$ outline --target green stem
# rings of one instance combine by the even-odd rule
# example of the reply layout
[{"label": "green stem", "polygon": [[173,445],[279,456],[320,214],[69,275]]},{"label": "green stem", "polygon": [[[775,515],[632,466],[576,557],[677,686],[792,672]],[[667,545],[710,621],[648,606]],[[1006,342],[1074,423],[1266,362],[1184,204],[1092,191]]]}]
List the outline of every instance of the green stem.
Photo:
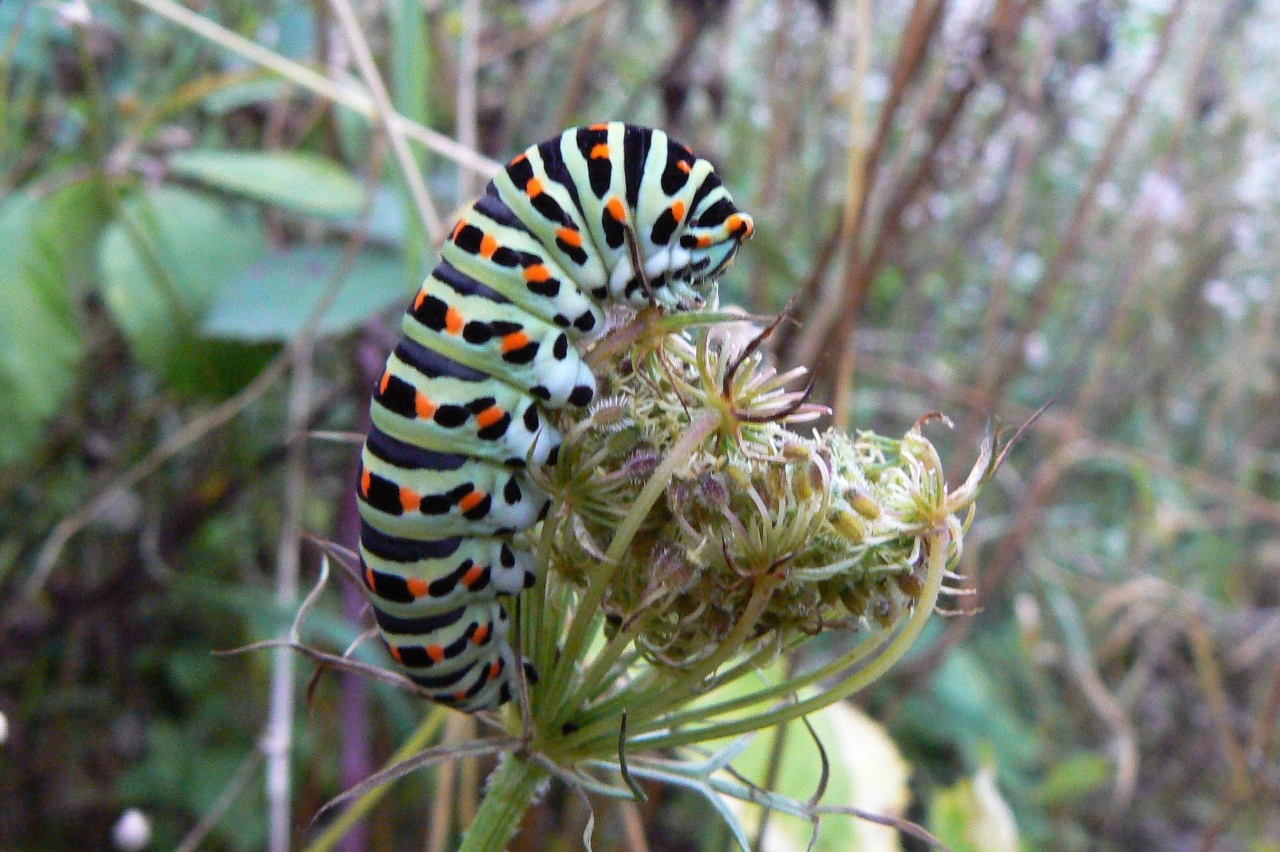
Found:
[{"label": "green stem", "polygon": [[[669,451],[643,488],[636,501],[622,521],[601,563],[588,579],[588,587],[577,608],[559,661],[547,690],[548,702],[560,703],[567,690],[574,667],[578,664],[612,576],[652,507],[665,491],[677,469],[686,464],[703,442],[722,423],[719,412],[707,412],[694,421]],[[563,721],[558,712],[555,724]]]},{"label": "green stem", "polygon": [[518,759],[509,754],[504,754],[489,781],[489,785],[473,823],[464,836],[459,852],[500,852],[506,848],[532,803],[540,785],[550,776],[547,770],[532,761]]},{"label": "green stem", "polygon": [[734,736],[789,721],[815,711],[852,695],[874,682],[899,660],[913,645],[935,607],[943,579],[950,539],[949,530],[944,526],[929,536],[929,558],[924,591],[905,627],[870,663],[847,680],[831,689],[776,711],[729,722],[679,731],[668,735],[644,739],[644,749],[664,749],[712,739]]},{"label": "green stem", "polygon": [[[392,789],[392,784],[385,784],[370,791],[346,808],[322,834],[306,848],[305,852],[327,852],[335,846],[364,815]],[[394,765],[424,749],[438,734],[449,712],[439,707],[434,707],[427,717],[386,763],[384,767]]]}]

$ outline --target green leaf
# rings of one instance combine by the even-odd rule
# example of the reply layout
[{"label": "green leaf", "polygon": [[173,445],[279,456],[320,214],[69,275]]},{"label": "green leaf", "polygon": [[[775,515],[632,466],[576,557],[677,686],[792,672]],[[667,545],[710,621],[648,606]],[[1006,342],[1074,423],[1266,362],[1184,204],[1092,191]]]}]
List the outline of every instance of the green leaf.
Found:
[{"label": "green leaf", "polygon": [[[884,726],[847,702],[837,702],[807,716],[828,761],[830,773],[822,804],[855,807],[874,814],[904,816],[910,801],[909,781],[911,769]],[[770,784],[770,771],[776,728],[751,734],[751,741],[731,763],[736,773],[772,792],[804,804],[816,793],[820,776],[821,756],[817,745],[802,721],[785,724],[781,754]],[[819,852],[895,852],[900,849],[899,831],[850,816],[828,814],[822,818],[813,848]],[[771,815],[765,848],[806,849],[813,833],[811,823],[780,811]],[[710,702],[745,696],[760,688],[764,682],[746,677],[727,684],[705,699]],[[762,808],[733,800],[732,807],[753,835],[757,830]],[[781,665],[762,674],[765,682],[784,677]],[[796,697],[803,700],[816,692],[807,688]],[[718,740],[721,746],[732,740]]]},{"label": "green leaf", "polygon": [[1040,786],[1038,796],[1040,804],[1050,808],[1069,804],[1085,797],[1106,785],[1114,775],[1111,761],[1095,752],[1077,752],[1055,764]]},{"label": "green leaf", "polygon": [[[272,254],[231,278],[215,300],[202,325],[202,332],[208,336],[250,341],[286,341],[298,334],[342,265],[343,250],[336,246],[325,246]],[[404,304],[408,298],[404,265],[397,257],[380,251],[366,250],[357,256],[350,272],[342,282],[337,298],[325,314],[321,326],[322,332],[330,334],[347,331],[388,306]]]},{"label": "green leaf", "polygon": [[957,852],[1019,852],[1019,832],[1013,813],[996,786],[996,773],[992,767],[982,767],[972,779],[963,779],[953,786],[939,791],[931,803],[929,813],[929,829],[949,847]]},{"label": "green leaf", "polygon": [[[907,786],[911,771],[884,727],[848,703],[836,703],[808,716],[829,761],[830,776],[822,803],[850,806],[875,814],[904,815],[911,796]],[[817,790],[821,760],[818,748],[803,724],[795,722],[785,725],[785,739],[771,790],[803,803]],[[897,830],[852,817],[828,815],[821,820],[814,849],[866,852],[892,852],[901,848]],[[733,764],[735,769],[751,780],[763,785],[768,777],[774,731],[758,733],[751,744]],[[812,833],[811,824],[787,815],[772,816],[766,846],[805,849]],[[751,823],[753,831],[761,809],[754,806],[742,806],[743,817],[757,816]]]},{"label": "green leaf", "polygon": [[261,368],[267,353],[203,340],[196,334],[199,322],[227,280],[267,253],[264,237],[255,221],[232,218],[221,203],[200,194],[175,187],[163,187],[136,195],[124,203],[120,217],[109,226],[103,237],[99,255],[104,301],[129,340],[134,356],[145,366],[165,378],[179,391],[232,393]]},{"label": "green leaf", "polygon": [[76,294],[88,271],[83,259],[90,256],[105,217],[96,183],[86,182],[73,183],[39,203],[22,194],[14,194],[0,203],[0,294],[0,408],[5,414],[5,425],[0,431],[0,467],[17,463],[39,445],[44,437],[46,423],[61,409],[74,386],[77,365],[84,353]]},{"label": "green leaf", "polygon": [[202,100],[203,108],[216,115],[222,115],[236,109],[276,99],[291,89],[290,83],[277,77],[264,74],[218,86],[210,91]]},{"label": "green leaf", "polygon": [[363,208],[365,194],[362,185],[353,175],[332,161],[316,155],[298,152],[267,152],[212,150],[194,150],[172,154],[168,164],[173,172],[224,191],[280,206],[299,214],[329,218],[355,214]]}]

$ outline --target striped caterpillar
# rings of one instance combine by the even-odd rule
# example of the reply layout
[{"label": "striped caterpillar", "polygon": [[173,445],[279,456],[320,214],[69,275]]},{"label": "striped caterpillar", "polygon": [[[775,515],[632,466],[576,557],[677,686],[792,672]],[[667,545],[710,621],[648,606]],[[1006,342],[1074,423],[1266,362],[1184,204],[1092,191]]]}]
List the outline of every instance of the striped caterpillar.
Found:
[{"label": "striped caterpillar", "polygon": [[372,427],[364,446],[359,487],[362,573],[382,636],[405,673],[438,701],[467,712],[497,707],[516,694],[516,658],[508,638],[510,619],[500,597],[516,594],[533,583],[532,556],[512,546],[511,535],[538,522],[550,502],[525,471],[525,464],[554,465],[561,438],[547,420],[547,410],[586,406],[596,393],[595,379],[577,347],[603,330],[605,309],[612,304],[680,310],[700,304],[753,228],[752,218],[738,211],[710,165],[661,131],[612,122],[571,129],[520,154],[488,184],[483,195],[463,214],[403,320],[403,337],[391,355],[371,400]]}]

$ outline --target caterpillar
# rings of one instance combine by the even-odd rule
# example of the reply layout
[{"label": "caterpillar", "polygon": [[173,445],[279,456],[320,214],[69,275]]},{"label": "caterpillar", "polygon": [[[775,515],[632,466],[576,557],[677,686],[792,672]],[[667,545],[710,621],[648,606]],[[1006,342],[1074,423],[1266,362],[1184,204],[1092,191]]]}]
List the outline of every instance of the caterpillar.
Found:
[{"label": "caterpillar", "polygon": [[[526,464],[554,465],[561,438],[548,420],[548,411],[589,405],[597,387],[578,347],[603,331],[606,308],[612,304],[680,310],[701,304],[754,226],[751,217],[739,211],[709,163],[659,130],[613,122],[573,128],[516,156],[462,215],[403,319],[403,336],[391,354],[370,402],[372,424],[362,452],[359,485],[361,572],[383,640],[404,673],[437,701],[469,713],[509,702],[516,690],[516,658],[508,637],[510,618],[501,599],[533,584],[532,556],[513,545],[510,536],[538,522],[551,502],[527,475]],[[526,664],[526,677],[533,683],[537,674]]]}]

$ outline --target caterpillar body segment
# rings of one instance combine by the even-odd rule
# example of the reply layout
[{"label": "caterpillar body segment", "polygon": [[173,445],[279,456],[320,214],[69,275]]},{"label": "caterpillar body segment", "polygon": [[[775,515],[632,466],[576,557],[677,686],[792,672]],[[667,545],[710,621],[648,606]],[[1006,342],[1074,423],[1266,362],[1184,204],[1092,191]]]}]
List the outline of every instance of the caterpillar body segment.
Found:
[{"label": "caterpillar body segment", "polygon": [[389,535],[420,540],[444,538],[452,536],[508,534],[532,526],[546,509],[549,499],[531,480],[524,469],[462,455],[419,448],[392,438],[374,427],[364,447],[359,491],[363,519],[374,528]]},{"label": "caterpillar body segment", "polygon": [[[603,331],[606,308],[614,303],[679,310],[700,305],[753,227],[751,217],[737,210],[710,164],[659,130],[611,123],[575,128],[522,152],[487,186],[484,194],[463,214],[403,320],[404,337],[390,356],[371,400],[372,428],[364,447],[359,485],[362,573],[382,636],[403,671],[436,700],[468,712],[496,707],[517,694],[517,656],[510,642],[510,617],[501,597],[517,594],[535,581],[532,556],[513,545],[510,536],[537,523],[550,504],[525,467],[555,463],[561,438],[548,421],[549,410],[585,407],[596,394],[595,378],[581,357],[580,344]],[[537,678],[526,663],[525,678]]]},{"label": "caterpillar body segment", "polygon": [[491,376],[452,361],[405,338],[392,353],[374,393],[371,409],[373,423],[380,431],[400,441],[423,448],[483,459],[510,466],[522,466],[528,462],[541,465],[552,459],[561,441],[558,433],[541,414],[535,400],[524,390],[504,382],[495,382]]},{"label": "caterpillar body segment", "polygon": [[525,388],[533,396],[556,407],[586,405],[594,394],[594,377],[571,340],[569,331],[540,319],[511,302],[493,300],[484,295],[464,295],[442,284],[436,269],[427,278],[404,319],[403,329],[408,339],[518,388]]}]

